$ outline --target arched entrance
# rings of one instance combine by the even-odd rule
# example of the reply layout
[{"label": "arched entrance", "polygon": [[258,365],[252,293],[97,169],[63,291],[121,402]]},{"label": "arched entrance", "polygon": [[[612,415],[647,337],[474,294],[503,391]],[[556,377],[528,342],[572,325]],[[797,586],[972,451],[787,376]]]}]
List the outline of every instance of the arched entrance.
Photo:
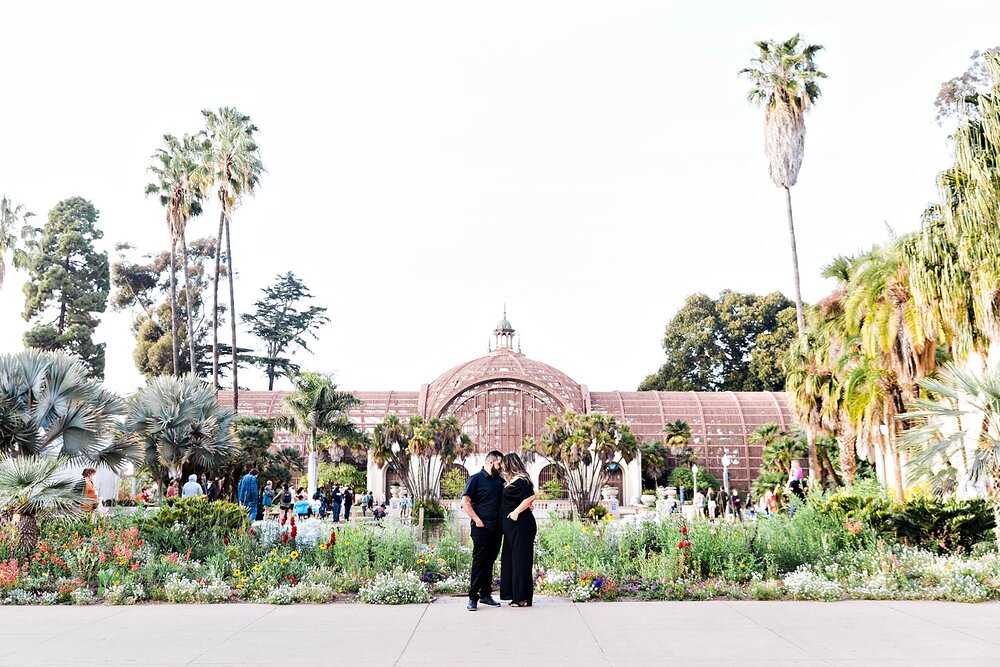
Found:
[{"label": "arched entrance", "polygon": [[561,494],[554,497],[546,494],[546,499],[565,499],[569,497],[569,494],[565,484],[559,478],[559,468],[554,464],[547,464],[539,473],[538,488],[538,492],[547,492],[546,485],[554,480],[560,482]]},{"label": "arched entrance", "polygon": [[[451,464],[442,470],[440,489],[442,498],[447,499],[456,499],[461,497],[462,492],[469,477],[469,473],[465,466],[458,464]],[[450,480],[461,483],[451,488]]]}]

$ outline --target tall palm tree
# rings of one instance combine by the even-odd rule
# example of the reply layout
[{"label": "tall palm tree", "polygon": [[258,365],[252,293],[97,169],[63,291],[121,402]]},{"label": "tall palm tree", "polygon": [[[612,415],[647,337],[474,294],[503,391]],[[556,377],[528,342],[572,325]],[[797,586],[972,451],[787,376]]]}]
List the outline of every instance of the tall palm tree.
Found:
[{"label": "tall palm tree", "polygon": [[13,205],[10,199],[3,195],[0,199],[0,289],[3,284],[6,270],[5,257],[8,251],[13,251],[13,265],[18,268],[24,266],[27,258],[25,252],[18,247],[18,237],[15,233],[15,228],[21,226],[26,231],[28,219],[35,214],[24,210],[24,205]]},{"label": "tall palm tree", "polygon": [[119,472],[129,460],[137,460],[139,454],[131,445],[113,438],[117,415],[124,411],[123,401],[90,378],[88,370],[78,358],[60,351],[51,352],[30,349],[16,354],[0,356],[0,515],[13,515],[18,547],[24,554],[33,551],[38,535],[38,520],[47,514],[72,513],[70,495],[79,503],[81,497],[75,480],[67,484],[66,469],[84,464],[101,464]]},{"label": "tall palm tree", "polygon": [[232,346],[233,402],[234,410],[238,410],[239,391],[236,328],[237,315],[235,308],[233,259],[230,238],[230,223],[233,210],[245,195],[254,193],[261,175],[265,171],[254,136],[258,129],[251,121],[250,117],[231,107],[222,107],[218,111],[202,110],[206,121],[207,147],[205,159],[211,175],[202,182],[205,188],[215,187],[221,210],[216,250],[216,267],[213,285],[213,384],[218,389],[219,357],[218,330],[218,285],[221,269],[222,236],[225,231],[228,276]]},{"label": "tall palm tree", "polygon": [[124,424],[121,428],[120,440],[130,444],[143,452],[143,459],[162,491],[165,473],[172,479],[182,479],[185,468],[190,466],[198,470],[211,470],[222,466],[235,448],[231,432],[231,426],[235,418],[233,411],[220,405],[215,390],[199,380],[191,373],[178,378],[164,376],[151,379],[147,385],[129,398]]},{"label": "tall palm tree", "polygon": [[170,236],[170,295],[173,363],[174,375],[180,375],[176,280],[176,249],[179,242],[182,250],[187,320],[187,332],[190,368],[192,373],[196,372],[195,345],[195,335],[193,321],[192,291],[190,282],[186,238],[186,227],[190,219],[200,214],[203,194],[199,182],[202,169],[199,161],[203,152],[203,140],[186,134],[181,141],[169,133],[163,136],[164,145],[153,154],[153,163],[149,169],[154,175],[156,180],[146,186],[146,195],[157,194],[166,212],[167,225]]},{"label": "tall palm tree", "polygon": [[740,70],[739,74],[747,76],[754,85],[748,93],[748,100],[765,107],[765,149],[769,162],[769,174],[775,185],[785,190],[789,230],[792,254],[797,319],[799,332],[804,333],[806,327],[804,310],[801,295],[797,253],[790,190],[796,184],[804,154],[805,114],[815,103],[821,93],[817,80],[827,76],[816,68],[815,55],[824,48],[820,45],[801,45],[801,35],[797,34],[783,42],[772,40],[755,42],[760,52],[751,61],[751,66]]},{"label": "tall palm tree", "polygon": [[307,470],[309,498],[315,494],[317,486],[317,467],[321,433],[331,443],[355,447],[366,441],[365,436],[349,418],[348,413],[350,408],[361,403],[352,393],[338,391],[336,386],[328,376],[317,373],[303,372],[292,379],[295,390],[284,399],[291,416],[279,420],[278,424],[290,429],[292,433],[307,433],[309,437],[309,454]]}]

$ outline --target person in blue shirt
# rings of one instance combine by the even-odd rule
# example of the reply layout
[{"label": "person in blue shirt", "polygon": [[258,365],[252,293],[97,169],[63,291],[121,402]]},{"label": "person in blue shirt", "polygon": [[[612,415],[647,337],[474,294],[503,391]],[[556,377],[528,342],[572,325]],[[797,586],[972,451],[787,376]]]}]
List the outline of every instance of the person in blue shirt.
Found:
[{"label": "person in blue shirt", "polygon": [[240,505],[248,508],[249,517],[251,521],[255,521],[257,517],[257,512],[259,500],[259,492],[257,478],[258,472],[256,468],[252,468],[248,473],[241,478],[238,488],[238,501]]},{"label": "person in blue shirt", "polygon": [[341,511],[344,498],[339,484],[336,484],[332,493],[332,506],[333,522],[340,522]]}]

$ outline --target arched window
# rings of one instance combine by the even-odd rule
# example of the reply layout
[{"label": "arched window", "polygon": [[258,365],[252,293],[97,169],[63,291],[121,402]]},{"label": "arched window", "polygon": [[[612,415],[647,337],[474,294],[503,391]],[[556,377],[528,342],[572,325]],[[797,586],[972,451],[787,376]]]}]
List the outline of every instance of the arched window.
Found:
[{"label": "arched window", "polygon": [[[469,473],[465,466],[458,464],[451,464],[442,470],[441,482],[440,486],[442,497],[449,499],[460,498],[463,490],[468,479]],[[446,480],[460,480],[460,484],[456,485],[449,484]]]},{"label": "arched window", "polygon": [[559,468],[554,464],[549,464],[542,469],[539,474],[539,485],[536,491],[540,493],[545,491],[545,484],[553,480],[559,480],[562,491],[560,498],[569,498],[567,485],[559,479]]},{"label": "arched window", "polygon": [[526,436],[540,436],[547,418],[562,412],[560,403],[546,392],[531,384],[515,380],[496,380],[471,386],[451,399],[441,412],[441,416],[455,416],[461,424],[463,430],[473,441],[476,453],[485,453],[495,449],[505,453],[519,451]]}]

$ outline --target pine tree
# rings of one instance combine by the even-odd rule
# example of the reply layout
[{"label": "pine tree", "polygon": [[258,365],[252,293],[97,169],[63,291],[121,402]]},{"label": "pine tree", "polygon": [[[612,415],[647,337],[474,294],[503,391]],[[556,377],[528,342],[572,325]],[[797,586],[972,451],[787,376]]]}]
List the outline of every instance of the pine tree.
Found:
[{"label": "pine tree", "polygon": [[41,228],[34,228],[26,244],[28,280],[24,287],[26,299],[24,319],[34,325],[24,336],[25,347],[49,350],[64,350],[78,355],[95,378],[103,379],[105,366],[105,344],[93,342],[93,334],[100,321],[98,315],[106,310],[110,288],[109,263],[107,253],[97,251],[93,244],[104,236],[96,226],[99,214],[92,203],[79,196],[60,201],[50,212],[46,224]]}]

